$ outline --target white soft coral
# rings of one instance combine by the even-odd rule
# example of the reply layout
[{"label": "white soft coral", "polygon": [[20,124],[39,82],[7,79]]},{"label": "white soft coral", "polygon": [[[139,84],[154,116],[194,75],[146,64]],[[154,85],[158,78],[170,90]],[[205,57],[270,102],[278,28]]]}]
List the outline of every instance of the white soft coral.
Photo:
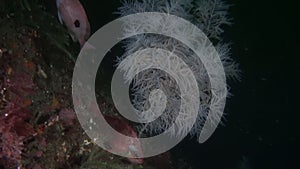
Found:
[{"label": "white soft coral", "polygon": [[[228,12],[229,5],[220,0],[201,0],[197,1],[189,0],[142,0],[140,1],[123,1],[118,13],[122,16],[143,12],[162,12],[178,16],[190,21],[197,26],[206,34],[209,39],[214,41],[215,45],[225,69],[226,75],[230,79],[239,79],[239,72],[238,65],[230,56],[230,45],[221,41],[223,31],[222,26],[231,24],[231,20],[228,16]],[[165,36],[150,34],[142,34],[133,36],[125,41],[125,54],[119,60],[119,64],[127,56],[139,50],[147,48],[161,48],[172,52],[182,59],[190,68],[196,76],[200,95],[200,101],[198,117],[194,126],[190,133],[193,135],[198,135],[206,119],[213,122],[220,117],[211,116],[211,119],[207,119],[209,110],[209,105],[213,104],[210,82],[207,72],[202,62],[196,54],[185,45],[179,41]],[[177,85],[172,78],[162,71],[152,70],[147,70],[137,75],[132,82],[132,87],[133,103],[135,107],[141,110],[146,110],[149,106],[148,98],[151,90],[158,88],[163,90],[168,98],[168,107],[160,118],[152,123],[148,123],[142,127],[142,131],[153,134],[160,133],[170,126],[178,114],[174,113],[179,111],[180,99],[180,91]],[[166,22],[158,19],[152,21],[154,25],[161,25],[161,29],[163,29],[181,32],[187,38],[195,36],[190,30],[177,30],[180,28],[174,28],[172,22]],[[137,28],[139,21],[129,21],[134,24],[129,25],[125,29],[126,36],[135,34]],[[132,61],[119,65],[125,73],[130,74],[131,65],[135,63],[133,59]],[[184,125],[173,131],[172,135],[178,135],[185,134],[186,130]],[[216,112],[216,116],[220,115]]]}]

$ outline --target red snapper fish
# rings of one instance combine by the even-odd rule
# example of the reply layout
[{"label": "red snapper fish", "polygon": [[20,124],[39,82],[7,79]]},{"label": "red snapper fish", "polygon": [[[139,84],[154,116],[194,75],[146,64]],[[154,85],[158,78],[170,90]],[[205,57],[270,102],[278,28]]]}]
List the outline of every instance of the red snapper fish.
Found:
[{"label": "red snapper fish", "polygon": [[[122,154],[127,154],[127,159],[130,163],[135,164],[141,164],[144,162],[142,158],[138,158],[143,156],[143,153],[141,144],[139,140],[137,132],[131,127],[129,123],[123,120],[117,116],[107,115],[104,114],[104,119],[116,130],[121,133],[130,137],[132,139],[128,139],[124,140],[125,139],[118,137],[120,136],[114,136],[103,143],[106,148]],[[90,114],[98,114],[98,105],[93,103],[87,106],[87,110],[88,112],[89,110]],[[74,98],[74,105],[77,106],[81,104],[81,101],[75,97]],[[95,115],[96,118],[99,115]]]},{"label": "red snapper fish", "polygon": [[58,18],[61,24],[65,24],[72,38],[74,42],[78,41],[79,42],[81,47],[83,47],[83,46],[88,39],[90,35],[90,25],[85,11],[82,5],[79,0],[56,0],[56,4],[58,11]]},{"label": "red snapper fish", "polygon": [[143,158],[137,158],[143,155],[143,154],[140,142],[137,134],[133,128],[130,125],[119,118],[114,116],[104,115],[105,120],[114,128],[118,131],[124,134],[133,138],[135,139],[133,139],[123,140],[125,139],[115,138],[111,139],[107,144],[108,148],[118,152],[120,153],[124,153],[128,154],[131,158],[126,158],[133,164],[142,164],[143,162]]}]

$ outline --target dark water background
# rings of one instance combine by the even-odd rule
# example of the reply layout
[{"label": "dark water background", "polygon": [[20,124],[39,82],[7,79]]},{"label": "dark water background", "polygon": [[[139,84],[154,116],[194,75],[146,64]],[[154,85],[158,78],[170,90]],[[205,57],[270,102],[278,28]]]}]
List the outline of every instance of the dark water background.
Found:
[{"label": "dark water background", "polygon": [[[240,63],[240,67],[243,73],[241,82],[231,84],[231,91],[234,96],[228,100],[225,111],[226,115],[225,125],[219,127],[211,138],[205,144],[199,144],[194,140],[186,139],[172,150],[176,159],[183,159],[194,168],[205,169],[230,169],[239,168],[268,169],[277,169],[300,168],[299,161],[299,151],[297,151],[299,140],[299,134],[298,119],[300,111],[297,106],[300,105],[299,100],[299,85],[300,72],[299,55],[298,50],[300,49],[299,34],[299,11],[295,1],[247,0],[230,0],[229,2],[233,4],[230,11],[231,15],[234,19],[234,25],[226,30],[225,39],[233,42],[232,49],[232,56]],[[91,22],[92,30],[95,31],[107,23],[118,17],[116,14],[112,14],[120,4],[120,0],[111,0],[109,1],[84,1],[83,3],[86,9]]]}]

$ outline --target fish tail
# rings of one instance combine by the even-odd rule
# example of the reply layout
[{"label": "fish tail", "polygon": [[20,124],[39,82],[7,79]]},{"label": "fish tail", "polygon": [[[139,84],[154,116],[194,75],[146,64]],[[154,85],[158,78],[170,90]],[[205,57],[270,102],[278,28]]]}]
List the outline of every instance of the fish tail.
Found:
[{"label": "fish tail", "polygon": [[63,24],[63,21],[61,15],[59,11],[59,7],[61,2],[61,0],[56,0],[57,13],[59,22],[62,24]]}]

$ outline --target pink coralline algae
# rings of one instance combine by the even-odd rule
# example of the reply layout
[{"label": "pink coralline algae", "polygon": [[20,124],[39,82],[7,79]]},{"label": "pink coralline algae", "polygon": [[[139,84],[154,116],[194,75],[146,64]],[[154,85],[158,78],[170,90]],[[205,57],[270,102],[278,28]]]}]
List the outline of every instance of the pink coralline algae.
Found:
[{"label": "pink coralline algae", "polygon": [[[0,159],[4,159],[5,166],[13,166],[20,165],[21,161],[21,156],[23,148],[23,143],[26,139],[35,134],[35,131],[33,127],[27,120],[31,117],[31,113],[28,107],[30,103],[30,100],[28,100],[29,95],[34,91],[34,84],[31,76],[27,73],[20,70],[13,70],[15,71],[0,72],[5,75],[2,79],[4,83],[1,84],[1,93],[2,95],[1,102],[3,105],[0,112],[0,145],[1,149],[0,154]],[[5,69],[8,65],[0,65]],[[3,70],[10,70],[9,68]]]},{"label": "pink coralline algae", "polygon": [[62,109],[61,111],[60,109],[59,116],[59,117],[64,125],[65,126],[72,126],[74,123],[75,118],[76,120],[76,115],[74,111],[71,109]]}]

